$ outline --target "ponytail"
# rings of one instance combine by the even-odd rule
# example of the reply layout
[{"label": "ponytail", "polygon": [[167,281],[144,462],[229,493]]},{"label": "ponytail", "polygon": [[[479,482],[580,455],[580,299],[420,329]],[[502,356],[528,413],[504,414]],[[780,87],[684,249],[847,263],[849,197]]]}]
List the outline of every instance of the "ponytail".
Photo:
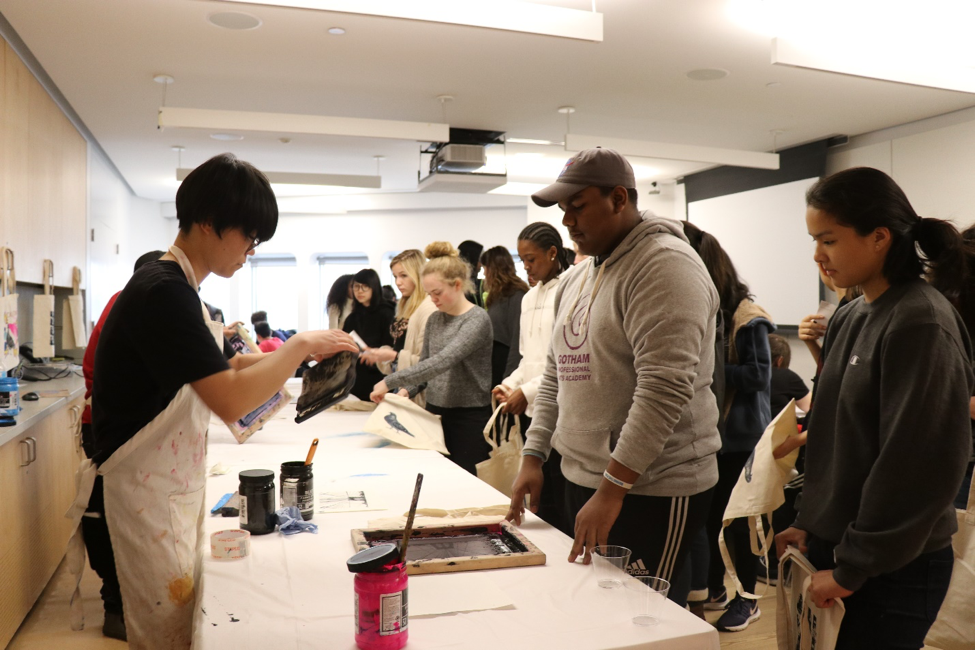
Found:
[{"label": "ponytail", "polygon": [[955,305],[967,288],[968,272],[965,245],[955,226],[950,222],[938,219],[919,217],[914,229],[914,233],[924,268],[926,279]]}]

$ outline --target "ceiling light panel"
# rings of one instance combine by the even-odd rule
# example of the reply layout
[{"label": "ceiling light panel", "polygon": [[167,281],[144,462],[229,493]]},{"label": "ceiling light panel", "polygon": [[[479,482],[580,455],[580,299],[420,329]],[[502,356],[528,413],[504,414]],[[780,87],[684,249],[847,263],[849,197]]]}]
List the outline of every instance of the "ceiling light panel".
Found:
[{"label": "ceiling light panel", "polygon": [[975,93],[975,50],[971,48],[970,26],[975,20],[975,3],[970,0],[925,0],[923,8],[914,0],[729,0],[726,7],[729,18],[741,27],[771,38],[772,64],[802,68],[926,87]]},{"label": "ceiling light panel", "polygon": [[667,160],[674,160],[764,169],[779,169],[779,155],[768,153],[679,144],[654,142],[573,134],[566,134],[566,151],[577,152],[593,148],[600,147],[612,149],[624,155]]},{"label": "ceiling light panel", "polygon": [[[377,189],[381,187],[381,176],[360,175],[326,174],[287,172],[263,172],[272,185],[298,185],[336,187],[349,187]],[[178,168],[176,172],[177,181],[183,181],[189,173],[194,170],[188,168]]]},{"label": "ceiling light panel", "polygon": [[422,142],[447,142],[449,138],[449,124],[427,123],[342,117],[200,109],[172,107],[160,107],[158,117],[159,128],[190,128],[214,131],[239,131],[343,136],[412,140]]},{"label": "ceiling light panel", "polygon": [[601,13],[513,0],[413,0],[408,2],[403,0],[223,0],[237,4],[243,3],[365,15],[469,26],[598,42],[603,41],[603,17]]}]

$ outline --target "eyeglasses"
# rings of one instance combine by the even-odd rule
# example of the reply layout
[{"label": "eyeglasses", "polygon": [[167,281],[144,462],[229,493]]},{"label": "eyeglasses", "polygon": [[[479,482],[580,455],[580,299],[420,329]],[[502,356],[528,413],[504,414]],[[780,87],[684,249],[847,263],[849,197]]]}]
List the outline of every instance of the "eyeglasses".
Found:
[{"label": "eyeglasses", "polygon": [[353,283],[352,287],[354,292],[363,292],[367,291],[371,289],[368,285],[356,283]]},{"label": "eyeglasses", "polygon": [[250,236],[243,234],[244,238],[250,240],[251,242],[247,250],[247,252],[253,251],[260,245],[261,241],[258,237],[254,236]]}]

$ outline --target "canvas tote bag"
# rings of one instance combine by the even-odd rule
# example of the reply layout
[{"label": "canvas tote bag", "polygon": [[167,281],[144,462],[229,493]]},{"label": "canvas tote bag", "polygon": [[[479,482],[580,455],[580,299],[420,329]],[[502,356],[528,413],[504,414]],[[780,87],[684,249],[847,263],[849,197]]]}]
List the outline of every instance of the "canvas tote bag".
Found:
[{"label": "canvas tote bag", "polygon": [[382,401],[372,413],[363,427],[364,432],[376,434],[393,442],[409,448],[434,450],[446,455],[450,455],[444,443],[443,429],[440,416],[430,413],[407,398],[394,393],[387,393]]},{"label": "canvas tote bag", "polygon": [[0,372],[9,371],[16,367],[19,363],[18,306],[18,295],[16,291],[16,282],[14,264],[14,251],[3,246],[0,250],[0,335],[3,339],[0,343]]},{"label": "canvas tote bag", "polygon": [[[795,449],[781,459],[774,459],[773,451],[789,437],[799,435],[795,412],[795,400],[791,400],[767,427],[751,456],[745,465],[733,490],[723,516],[722,526],[718,541],[723,561],[739,593],[746,598],[756,599],[761,596],[745,592],[737,575],[725,542],[724,530],[735,518],[746,517],[749,522],[751,550],[754,555],[767,557],[774,533],[771,527],[772,513],[785,502],[784,486],[797,475],[795,464],[800,449]],[[765,533],[762,518],[763,514],[768,518],[769,530]],[[746,549],[737,549],[738,554]]]},{"label": "canvas tote bag", "polygon": [[33,355],[38,358],[49,358],[55,356],[54,319],[55,302],[51,286],[53,275],[53,263],[50,259],[43,260],[44,294],[34,297],[33,310]]},{"label": "canvas tote bag", "polygon": [[958,530],[953,538],[954,565],[948,592],[937,617],[925,640],[924,644],[945,650],[975,650],[975,480],[970,491],[966,510],[957,510],[958,522]]},{"label": "canvas tote bag", "polygon": [[777,590],[776,617],[777,645],[779,650],[834,650],[842,621],[845,615],[845,607],[841,599],[836,599],[832,607],[824,609],[816,607],[808,593],[812,575],[817,572],[814,566],[794,547],[789,547],[779,562],[779,584]]},{"label": "canvas tote bag", "polygon": [[80,295],[81,271],[78,267],[74,267],[72,273],[72,283],[73,293],[64,300],[63,309],[62,348],[67,349],[74,349],[86,347],[87,343],[87,336],[84,318],[84,308],[82,296]]},{"label": "canvas tote bag", "polygon": [[477,464],[476,469],[479,478],[507,496],[511,497],[513,483],[520,469],[522,448],[521,426],[518,416],[501,414],[503,404],[499,404],[495,408],[492,416],[483,430],[485,440],[491,447],[488,459]]}]

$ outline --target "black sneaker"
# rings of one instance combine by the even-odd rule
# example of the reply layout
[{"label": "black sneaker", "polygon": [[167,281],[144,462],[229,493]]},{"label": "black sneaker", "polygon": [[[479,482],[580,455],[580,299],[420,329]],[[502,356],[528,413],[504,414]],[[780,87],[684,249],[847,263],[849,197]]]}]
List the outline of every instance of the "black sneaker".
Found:
[{"label": "black sneaker", "polygon": [[708,598],[703,605],[705,610],[717,611],[725,609],[728,605],[728,595],[725,587],[723,587],[718,591],[709,590]]},{"label": "black sneaker", "polygon": [[757,600],[746,599],[739,595],[736,595],[725,612],[716,623],[717,630],[728,632],[735,632],[744,630],[753,622],[758,620],[761,615]]},{"label": "black sneaker", "polygon": [[106,637],[116,639],[122,641],[127,641],[127,634],[123,614],[119,612],[106,611],[102,634]]},{"label": "black sneaker", "polygon": [[766,559],[763,555],[762,557],[757,558],[757,572],[756,579],[771,586],[775,586],[778,584],[777,573],[778,565],[774,563],[770,566],[766,566]]}]

